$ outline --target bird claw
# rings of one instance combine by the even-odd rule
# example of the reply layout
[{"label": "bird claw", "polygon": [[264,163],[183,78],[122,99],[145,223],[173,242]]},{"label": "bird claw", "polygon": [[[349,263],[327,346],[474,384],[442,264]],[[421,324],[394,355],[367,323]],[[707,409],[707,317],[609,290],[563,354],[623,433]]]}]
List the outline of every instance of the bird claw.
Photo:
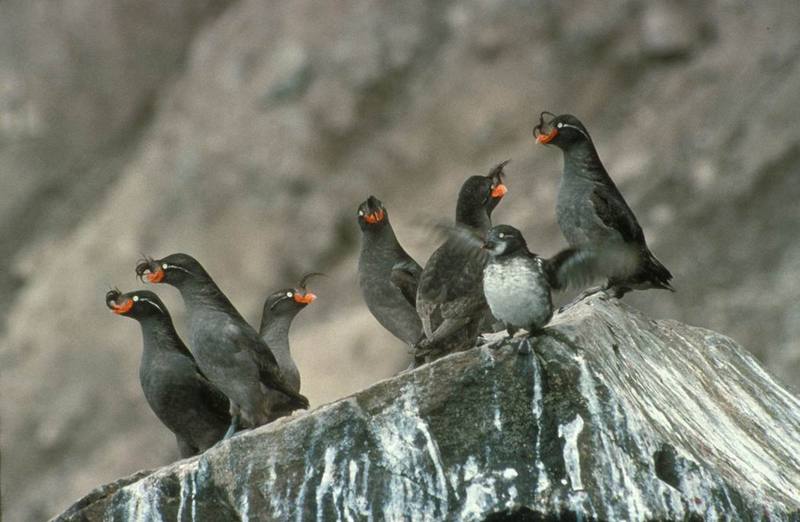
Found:
[{"label": "bird claw", "polygon": [[396,375],[397,376],[403,375],[414,370],[419,367],[416,360],[412,360],[408,367],[398,372]]},{"label": "bird claw", "polygon": [[239,422],[240,420],[239,415],[236,415],[231,418],[231,422],[228,429],[221,440],[226,440],[234,436],[234,435],[239,429]]}]

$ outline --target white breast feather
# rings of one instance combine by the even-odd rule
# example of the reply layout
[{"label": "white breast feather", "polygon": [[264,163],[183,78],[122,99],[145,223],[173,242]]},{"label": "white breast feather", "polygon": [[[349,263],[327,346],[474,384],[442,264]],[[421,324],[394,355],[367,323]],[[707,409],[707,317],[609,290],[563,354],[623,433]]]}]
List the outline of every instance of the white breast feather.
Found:
[{"label": "white breast feather", "polygon": [[543,327],[553,314],[549,288],[541,269],[541,259],[536,258],[536,268],[530,258],[515,258],[501,262],[493,261],[488,264],[484,273],[484,293],[493,315],[500,320],[521,328]]}]

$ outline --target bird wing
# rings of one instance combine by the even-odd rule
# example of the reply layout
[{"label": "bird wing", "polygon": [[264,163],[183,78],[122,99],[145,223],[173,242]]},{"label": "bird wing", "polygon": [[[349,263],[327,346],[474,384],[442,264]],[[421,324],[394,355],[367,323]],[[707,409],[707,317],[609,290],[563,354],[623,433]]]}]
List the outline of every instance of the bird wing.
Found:
[{"label": "bird wing", "polygon": [[307,398],[291,389],[285,380],[275,357],[270,349],[252,328],[231,324],[224,329],[227,336],[232,345],[236,346],[238,352],[246,354],[257,365],[260,382],[266,387],[277,390],[290,397],[295,405],[301,408],[307,408],[309,403]]},{"label": "bird wing", "polygon": [[595,271],[595,259],[590,250],[584,249],[569,248],[561,251],[549,259],[543,259],[539,258],[548,282],[553,289],[562,289],[572,285],[579,286],[585,285],[591,282],[592,276]]},{"label": "bird wing", "polygon": [[477,249],[470,251],[463,251],[464,244],[452,238],[433,254],[421,276],[416,306],[428,340],[440,339],[453,333],[450,330],[462,327],[474,319],[473,315],[481,313],[485,303],[481,283],[486,258],[485,253]]},{"label": "bird wing", "polygon": [[415,306],[417,291],[422,270],[421,266],[410,257],[394,264],[390,274],[390,282],[398,288],[404,297],[412,307]]},{"label": "bird wing", "polygon": [[425,269],[421,275],[418,290],[418,300],[433,303],[442,303],[452,301],[462,295],[465,287],[476,281],[481,282],[485,256],[475,259],[471,256],[455,255],[446,243],[439,251],[435,252]]},{"label": "bird wing", "polygon": [[199,389],[198,393],[201,400],[218,420],[225,423],[230,423],[230,406],[228,398],[212,383],[206,378],[198,367],[195,378],[199,385]]},{"label": "bird wing", "polygon": [[619,232],[626,243],[644,243],[644,237],[642,229],[632,211],[617,188],[609,178],[605,183],[594,183],[590,200],[597,215],[606,226]]},{"label": "bird wing", "polygon": [[608,247],[596,248],[570,248],[563,250],[549,259],[541,259],[542,265],[549,284],[554,289],[563,289],[567,287],[583,287],[599,279],[617,274],[630,273],[636,266],[638,259],[636,247],[632,245],[615,244]]},{"label": "bird wing", "polygon": [[488,253],[481,248],[485,241],[479,232],[471,228],[459,225],[444,225],[438,227],[444,234],[447,239],[431,256],[419,279],[418,297],[428,302],[440,303],[456,299],[462,294],[464,285],[471,287],[473,282],[482,280],[483,269],[488,261]]}]

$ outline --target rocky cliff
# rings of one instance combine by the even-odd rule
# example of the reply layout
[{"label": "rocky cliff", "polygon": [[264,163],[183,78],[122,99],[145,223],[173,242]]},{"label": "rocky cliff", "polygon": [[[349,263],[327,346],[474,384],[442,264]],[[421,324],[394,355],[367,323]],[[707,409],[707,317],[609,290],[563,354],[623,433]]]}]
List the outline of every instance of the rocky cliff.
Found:
[{"label": "rocky cliff", "polygon": [[559,315],[535,345],[535,355],[518,355],[509,343],[497,350],[483,347],[455,355],[379,383],[353,396],[225,441],[204,454],[100,488],[63,513],[57,520],[462,520],[648,520],[741,519],[796,520],[800,515],[800,399],[772,380],[752,356],[724,335],[672,321],[655,321],[626,306],[594,297]]},{"label": "rocky cliff", "polygon": [[[291,338],[306,394],[316,406],[347,396],[407,366],[406,348],[372,320],[359,295],[355,272],[359,233],[354,214],[357,204],[372,192],[388,205],[399,238],[420,263],[436,246],[419,222],[451,217],[462,179],[509,157],[508,195],[493,216],[522,230],[533,250],[548,256],[565,246],[553,214],[562,159],[557,151],[532,144],[531,126],[540,109],[574,112],[589,126],[603,160],[641,222],[654,253],[675,275],[676,294],[633,293],[625,301],[655,317],[676,319],[727,333],[750,350],[779,380],[800,383],[800,174],[800,42],[797,37],[800,3],[795,0],[609,0],[514,1],[280,0],[0,0],[0,382],[2,515],[7,520],[38,521],[54,516],[85,490],[140,469],[160,467],[176,458],[174,439],[147,407],[136,376],[141,344],[137,327],[108,313],[102,299],[110,285],[133,289],[132,265],[141,253],[160,255],[182,250],[199,257],[245,316],[257,325],[264,297],[310,270],[330,274],[315,289],[320,298],[298,318]],[[158,288],[183,335],[183,307],[177,292]]]}]

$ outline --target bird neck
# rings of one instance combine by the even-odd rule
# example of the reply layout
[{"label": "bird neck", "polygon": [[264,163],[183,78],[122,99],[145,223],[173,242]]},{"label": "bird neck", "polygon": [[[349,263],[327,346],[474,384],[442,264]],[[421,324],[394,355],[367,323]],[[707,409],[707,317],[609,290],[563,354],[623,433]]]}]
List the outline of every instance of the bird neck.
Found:
[{"label": "bird neck", "polygon": [[241,316],[230,301],[210,277],[200,280],[187,281],[178,288],[186,305],[187,311],[190,315],[196,311],[203,309],[212,309],[221,311],[236,316]]},{"label": "bird neck", "polygon": [[593,179],[607,177],[607,174],[594,145],[590,140],[583,140],[572,145],[569,149],[564,152],[564,172],[573,175]]},{"label": "bird neck", "polygon": [[294,315],[275,315],[265,314],[262,318],[262,323],[260,329],[260,333],[261,337],[271,349],[276,358],[290,355],[289,336],[289,332]]},{"label": "bird neck", "polygon": [[160,351],[172,351],[186,354],[190,353],[178,336],[171,318],[169,315],[153,315],[140,319],[140,325],[142,330],[143,340],[143,358],[149,357]]},{"label": "bird neck", "polygon": [[480,231],[484,233],[491,228],[491,219],[488,212],[484,207],[464,204],[458,204],[456,211],[456,224],[463,225]]},{"label": "bird neck", "polygon": [[402,250],[391,225],[387,221],[383,226],[366,230],[363,235],[362,246],[362,252],[370,252],[376,249],[389,251]]}]

